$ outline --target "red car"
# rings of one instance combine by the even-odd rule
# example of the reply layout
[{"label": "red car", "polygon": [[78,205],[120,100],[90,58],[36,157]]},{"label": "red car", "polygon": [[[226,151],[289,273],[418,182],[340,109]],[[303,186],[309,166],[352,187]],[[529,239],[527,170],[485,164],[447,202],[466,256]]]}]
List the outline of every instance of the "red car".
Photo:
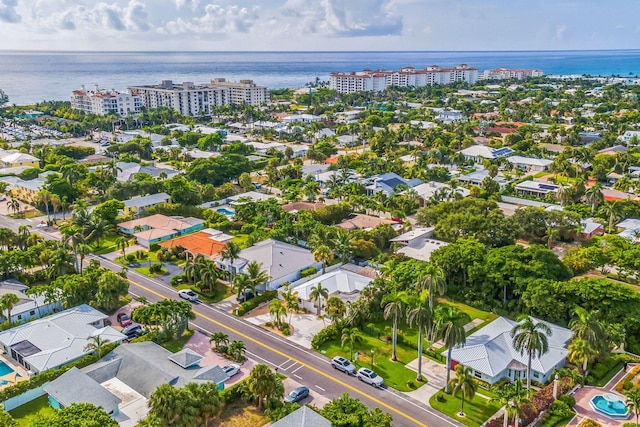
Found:
[{"label": "red car", "polygon": [[125,313],[119,313],[117,316],[117,320],[121,326],[125,327],[126,326],[131,324],[133,322],[132,321],[129,316]]},{"label": "red car", "polygon": [[401,218],[395,217],[391,217],[391,219],[392,221],[397,223],[399,224],[403,224],[404,222]]}]

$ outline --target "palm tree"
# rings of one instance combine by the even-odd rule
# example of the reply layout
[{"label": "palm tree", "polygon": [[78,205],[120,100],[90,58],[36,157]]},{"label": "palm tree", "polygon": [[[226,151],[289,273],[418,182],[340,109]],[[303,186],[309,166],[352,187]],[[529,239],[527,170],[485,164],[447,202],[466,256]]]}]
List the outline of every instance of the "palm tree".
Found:
[{"label": "palm tree", "polygon": [[325,308],[327,315],[331,317],[332,323],[336,323],[342,319],[346,313],[346,306],[344,302],[339,297],[335,296],[330,296],[327,300]]},{"label": "palm tree", "polygon": [[635,388],[625,393],[626,399],[625,403],[628,409],[634,412],[636,419],[636,427],[640,426],[639,425],[640,411],[640,389]]},{"label": "palm tree", "polygon": [[589,188],[585,192],[585,196],[586,200],[591,206],[591,214],[594,215],[595,211],[599,204],[603,202],[604,198],[602,191],[602,187],[600,183],[596,183],[596,184]]},{"label": "palm tree", "polygon": [[284,286],[281,291],[280,294],[285,302],[286,307],[290,314],[289,320],[289,324],[291,324],[292,314],[299,310],[298,293],[288,286]]},{"label": "palm tree", "polygon": [[553,241],[559,236],[559,231],[556,227],[548,226],[546,230],[547,242],[547,246],[549,250],[551,250]]},{"label": "palm tree", "polygon": [[209,341],[214,343],[215,349],[217,351],[219,351],[221,346],[228,346],[229,342],[229,338],[228,335],[227,335],[222,332],[217,332],[212,334]]},{"label": "palm tree", "polygon": [[176,399],[177,390],[172,385],[165,383],[157,387],[151,395],[150,394],[149,403],[150,413],[156,416],[161,421],[161,425],[176,425],[178,420],[184,415],[185,406],[189,403],[180,399]]},{"label": "palm tree", "polygon": [[110,343],[109,339],[104,339],[99,336],[92,336],[86,340],[88,341],[84,348],[84,352],[93,352],[97,353],[98,358],[102,358],[104,354],[105,349]]},{"label": "palm tree", "polygon": [[608,222],[608,232],[612,232],[613,228],[613,222],[620,217],[620,208],[616,201],[612,202],[605,202],[602,209],[609,219]]},{"label": "palm tree", "polygon": [[277,327],[281,327],[284,316],[286,319],[286,308],[278,298],[274,298],[269,305],[269,312],[273,319]]},{"label": "palm tree", "polygon": [[454,346],[459,345],[463,345],[466,341],[466,334],[464,325],[470,321],[469,316],[465,313],[452,306],[443,305],[438,307],[435,313],[436,322],[435,323],[436,339],[442,339],[447,349],[447,360],[446,365],[447,367],[446,392],[449,393],[449,388],[451,364],[451,353]]},{"label": "palm tree", "polygon": [[313,254],[315,261],[322,263],[322,273],[325,275],[326,265],[334,259],[334,255],[332,250],[325,244],[321,244],[314,249]]},{"label": "palm tree", "polygon": [[393,320],[392,345],[392,356],[391,360],[397,361],[397,354],[396,350],[397,346],[397,333],[398,321],[404,316],[404,301],[406,298],[406,292],[394,292],[386,294],[381,301],[384,307],[384,316],[385,320],[392,318]]},{"label": "palm tree", "polygon": [[210,420],[217,417],[221,412],[224,404],[220,397],[217,384],[213,382],[206,382],[198,385],[198,393],[194,397],[198,399],[200,416],[204,422],[204,426],[208,427]]},{"label": "palm tree", "polygon": [[504,426],[508,426],[509,416],[514,415],[514,420],[513,425],[517,426],[523,403],[526,401],[533,392],[534,390],[523,388],[521,379],[517,379],[512,383],[503,384],[503,386],[494,388],[493,391],[497,396],[489,401],[492,402],[498,402],[505,407]]},{"label": "palm tree", "polygon": [[251,288],[255,295],[256,292],[256,288],[258,285],[266,283],[269,279],[268,273],[261,269],[262,265],[256,262],[257,261],[252,261],[247,265],[246,270],[248,276],[251,284]]},{"label": "palm tree", "polygon": [[217,283],[219,276],[218,270],[216,269],[215,264],[211,261],[207,260],[204,264],[200,273],[200,279],[203,285],[208,287],[210,293],[212,293],[214,289],[213,288],[216,283]]},{"label": "palm tree", "polygon": [[100,247],[100,240],[109,234],[113,230],[113,225],[103,219],[92,219],[87,226],[87,232],[86,237],[87,241],[91,242],[95,241],[98,248]]},{"label": "palm tree", "polygon": [[418,371],[417,380],[422,382],[422,359],[423,335],[432,323],[433,319],[433,313],[429,306],[429,296],[428,291],[424,290],[420,294],[409,299],[408,303],[407,322],[410,327],[417,326],[418,328]]},{"label": "palm tree", "polygon": [[327,289],[322,286],[322,283],[318,283],[317,285],[311,288],[309,295],[309,299],[312,301],[317,301],[317,315],[320,316],[322,305],[322,298],[327,299],[329,294]]},{"label": "palm tree", "polygon": [[265,400],[276,390],[278,378],[274,372],[265,364],[258,364],[252,369],[247,381],[247,385],[249,390],[256,398],[259,410],[261,409]]},{"label": "palm tree", "polygon": [[82,245],[79,245],[76,251],[79,259],[79,273],[82,274],[83,270],[83,262],[86,256],[90,254],[91,253],[91,249],[88,245],[84,244],[80,244]]},{"label": "palm tree", "polygon": [[519,319],[519,323],[511,329],[511,336],[513,339],[514,348],[522,354],[528,353],[527,376],[527,388],[531,389],[531,366],[533,356],[539,357],[548,352],[548,338],[552,333],[551,329],[546,324],[539,321],[535,322],[530,316],[524,316]]},{"label": "palm tree", "polygon": [[239,299],[247,289],[251,288],[251,280],[247,274],[241,273],[233,277],[233,287],[236,291]]},{"label": "palm tree", "polygon": [[582,365],[582,370],[585,377],[588,375],[588,363],[595,360],[599,353],[596,347],[593,346],[588,340],[579,338],[574,338],[568,347],[569,352],[568,359],[573,363],[577,365]]},{"label": "palm tree", "polygon": [[347,231],[342,231],[337,233],[336,237],[332,241],[331,243],[334,248],[336,254],[343,264],[349,262],[351,258],[352,250],[351,243],[351,239]]},{"label": "palm tree", "polygon": [[586,340],[593,349],[600,351],[607,348],[605,327],[602,321],[598,319],[598,312],[590,312],[579,306],[574,309],[574,316],[569,325],[575,338]]},{"label": "palm tree", "polygon": [[121,250],[122,257],[126,256],[125,255],[126,249],[129,245],[130,241],[129,239],[123,236],[119,236],[115,241],[117,249]]},{"label": "palm tree", "polygon": [[354,344],[362,343],[363,338],[358,328],[344,328],[342,332],[341,341],[341,347],[343,348],[348,341],[350,348],[350,356],[349,360],[353,360],[353,356]]},{"label": "palm tree", "polygon": [[246,349],[245,345],[243,341],[235,340],[234,340],[229,344],[228,349],[229,353],[236,361],[240,361],[244,360],[244,355],[246,351]]},{"label": "palm tree", "polygon": [[443,271],[439,268],[432,264],[429,264],[426,274],[418,284],[418,288],[420,291],[424,290],[428,290],[429,294],[429,306],[433,311],[435,308],[435,295],[436,291],[442,297],[446,291],[446,287],[447,287]]},{"label": "palm tree", "polygon": [[461,398],[461,408],[459,416],[464,417],[464,403],[467,398],[470,400],[474,398],[477,388],[477,384],[473,377],[473,369],[459,364],[455,366],[456,379],[451,379],[448,385],[452,390],[452,395],[455,396],[460,394]]},{"label": "palm tree", "polygon": [[6,316],[10,326],[12,325],[11,312],[13,308],[16,304],[20,302],[20,298],[16,295],[12,293],[6,293],[0,297],[0,310],[6,310],[8,316]]},{"label": "palm tree", "polygon": [[233,268],[234,261],[238,258],[240,251],[240,247],[235,243],[229,240],[224,246],[220,254],[222,260],[229,260],[230,267],[229,270],[230,275],[230,279],[233,280],[234,273]]},{"label": "palm tree", "polygon": [[14,211],[14,214],[17,214],[20,209],[21,206],[17,199],[12,199],[7,202],[7,204],[8,208]]}]

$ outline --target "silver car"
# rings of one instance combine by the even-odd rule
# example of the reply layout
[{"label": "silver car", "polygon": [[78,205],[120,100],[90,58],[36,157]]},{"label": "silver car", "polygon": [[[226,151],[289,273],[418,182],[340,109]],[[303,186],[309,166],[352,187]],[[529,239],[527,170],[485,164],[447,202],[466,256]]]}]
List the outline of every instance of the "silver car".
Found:
[{"label": "silver car", "polygon": [[333,358],[331,363],[334,368],[351,375],[355,374],[356,368],[350,361],[343,357],[337,356]]},{"label": "silver car", "polygon": [[198,301],[198,295],[194,292],[190,290],[184,289],[179,291],[178,292],[179,297],[187,300],[193,302]]},{"label": "silver car", "polygon": [[378,375],[370,369],[366,368],[360,368],[356,375],[359,380],[378,388],[381,388],[384,384],[383,378]]}]

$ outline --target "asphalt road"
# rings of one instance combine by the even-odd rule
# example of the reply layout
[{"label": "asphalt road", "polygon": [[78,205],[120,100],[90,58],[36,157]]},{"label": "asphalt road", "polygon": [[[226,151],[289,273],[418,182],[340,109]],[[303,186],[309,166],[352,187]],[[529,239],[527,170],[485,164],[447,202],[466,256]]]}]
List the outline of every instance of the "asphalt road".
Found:
[{"label": "asphalt road", "polygon": [[[432,410],[425,402],[419,402],[392,389],[377,389],[360,382],[355,378],[333,369],[328,358],[296,344],[282,337],[277,336],[226,312],[204,303],[194,303],[193,307],[196,317],[191,326],[209,334],[220,331],[228,335],[231,340],[237,339],[245,342],[248,357],[259,363],[264,363],[274,368],[278,367],[278,372],[288,376],[318,393],[331,399],[338,397],[347,391],[352,397],[359,399],[369,407],[379,407],[393,416],[394,426],[462,427],[460,423]],[[177,298],[177,292],[170,287],[134,271],[129,271],[130,293],[136,297],[143,296],[151,303],[165,298]],[[115,271],[121,271],[121,266],[102,257],[95,257],[105,267]]]}]

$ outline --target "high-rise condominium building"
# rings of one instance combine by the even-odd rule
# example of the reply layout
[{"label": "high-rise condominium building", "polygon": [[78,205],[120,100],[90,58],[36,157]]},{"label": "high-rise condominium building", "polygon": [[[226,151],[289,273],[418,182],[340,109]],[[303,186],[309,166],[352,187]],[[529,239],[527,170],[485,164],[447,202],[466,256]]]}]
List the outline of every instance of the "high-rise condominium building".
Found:
[{"label": "high-rise condominium building", "polygon": [[478,79],[478,69],[462,64],[451,68],[442,67],[435,65],[420,69],[412,67],[406,67],[397,71],[375,70],[377,71],[365,70],[359,72],[343,73],[335,72],[330,74],[330,88],[342,93],[352,93],[360,91],[381,91],[390,86],[411,86],[416,87],[438,85],[446,85],[455,82],[463,81],[473,85]]},{"label": "high-rise condominium building", "polygon": [[72,107],[87,113],[101,115],[116,114],[120,116],[125,116],[130,113],[138,113],[141,109],[142,105],[139,97],[132,93],[124,93],[113,90],[101,89],[96,85],[93,90],[86,90],[83,85],[80,90],[75,90],[72,92],[71,103]]},{"label": "high-rise condominium building", "polygon": [[510,69],[502,67],[500,68],[490,69],[482,72],[479,77],[480,80],[501,80],[516,79],[520,80],[533,77],[539,77],[543,75],[543,71],[538,69]]},{"label": "high-rise condominium building", "polygon": [[190,116],[211,115],[213,107],[232,104],[243,104],[258,105],[266,103],[268,99],[268,92],[266,87],[258,86],[251,80],[241,80],[237,82],[228,82],[223,78],[216,78],[209,83],[203,84],[195,84],[191,82],[185,82],[181,84],[175,84],[170,80],[163,81],[158,85],[132,86],[128,88],[132,93],[136,93],[140,98],[143,106],[147,108],[170,107],[184,115]]}]

